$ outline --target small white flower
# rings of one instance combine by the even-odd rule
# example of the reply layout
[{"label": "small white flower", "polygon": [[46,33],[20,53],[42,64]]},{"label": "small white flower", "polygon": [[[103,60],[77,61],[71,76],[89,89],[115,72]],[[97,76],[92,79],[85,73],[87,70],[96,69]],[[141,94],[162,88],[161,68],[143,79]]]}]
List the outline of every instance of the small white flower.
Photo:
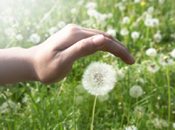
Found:
[{"label": "small white flower", "polygon": [[134,39],[138,39],[140,35],[138,32],[135,31],[131,33],[131,37]]},{"label": "small white flower", "polygon": [[140,3],[140,0],[134,0],[134,3]]},{"label": "small white flower", "polygon": [[88,3],[84,6],[88,9],[93,9],[97,7],[97,3],[93,2],[90,2]]},{"label": "small white flower", "polygon": [[75,105],[79,105],[83,103],[83,97],[82,96],[78,96],[76,97],[75,98]]},{"label": "small white flower", "polygon": [[17,34],[16,37],[16,38],[18,41],[22,41],[23,40],[23,36],[21,34]]},{"label": "small white flower", "polygon": [[151,57],[155,57],[157,54],[157,52],[155,48],[150,48],[146,50],[146,55],[150,56]]},{"label": "small white flower", "polygon": [[61,29],[66,26],[66,22],[62,21],[61,21],[56,25],[60,28],[58,29]]},{"label": "small white flower", "polygon": [[150,13],[153,13],[154,11],[154,7],[149,7],[147,11]]},{"label": "small white flower", "polygon": [[12,102],[14,101],[9,100],[5,102],[0,106],[0,112],[3,113],[9,113],[11,109],[9,108],[15,109],[17,105],[15,104],[17,103]]},{"label": "small white flower", "polygon": [[136,126],[135,128],[135,125],[131,125],[133,126],[126,127],[125,130],[138,130]]},{"label": "small white flower", "polygon": [[108,94],[104,95],[100,95],[98,96],[98,100],[101,102],[103,102],[107,100],[108,100],[109,96]]},{"label": "small white flower", "polygon": [[35,33],[31,35],[29,40],[33,43],[37,43],[36,44],[40,42],[40,36],[37,34]]},{"label": "small white flower", "polygon": [[147,18],[144,22],[145,26],[152,27],[153,26],[152,19],[151,18]]},{"label": "small white flower", "polygon": [[121,30],[120,33],[120,34],[124,36],[129,34],[129,31],[125,28]]},{"label": "small white flower", "polygon": [[135,85],[131,87],[130,90],[130,96],[134,98],[138,98],[139,97],[143,94],[143,90],[140,86],[136,85]]},{"label": "small white flower", "polygon": [[116,29],[108,29],[107,33],[113,36],[114,38],[116,35]]},{"label": "small white flower", "polygon": [[162,35],[158,33],[157,32],[154,36],[154,38],[156,42],[160,42],[162,39]]},{"label": "small white flower", "polygon": [[123,5],[121,5],[120,7],[119,5],[119,10],[122,11],[123,11],[127,8]]},{"label": "small white flower", "polygon": [[90,17],[94,17],[99,15],[99,12],[97,10],[93,9],[89,9],[88,8],[87,13]]},{"label": "small white flower", "polygon": [[54,34],[58,31],[58,28],[56,27],[51,27],[48,31],[50,35],[50,36]]},{"label": "small white flower", "polygon": [[108,92],[114,88],[116,81],[116,73],[112,66],[105,63],[95,62],[93,63],[92,63],[88,66],[83,75],[82,82],[84,87],[87,91],[93,95],[104,95],[108,93]]},{"label": "small white flower", "polygon": [[173,64],[173,59],[171,59],[167,56],[162,56],[159,60],[159,64],[163,66],[169,65]]},{"label": "small white flower", "polygon": [[170,54],[174,59],[175,57],[175,49],[173,49]]},{"label": "small white flower", "polygon": [[154,27],[159,25],[159,20],[157,18],[153,18],[152,21],[152,26]]},{"label": "small white flower", "polygon": [[126,16],[127,17],[124,17],[122,21],[124,23],[122,24],[126,24],[130,22],[130,18]]},{"label": "small white flower", "polygon": [[149,66],[148,64],[147,70],[153,73],[157,72],[160,68],[161,67],[159,67],[155,64],[150,64]]},{"label": "small white flower", "polygon": [[75,9],[77,8],[72,8],[71,11],[72,14],[75,14],[77,10]]}]

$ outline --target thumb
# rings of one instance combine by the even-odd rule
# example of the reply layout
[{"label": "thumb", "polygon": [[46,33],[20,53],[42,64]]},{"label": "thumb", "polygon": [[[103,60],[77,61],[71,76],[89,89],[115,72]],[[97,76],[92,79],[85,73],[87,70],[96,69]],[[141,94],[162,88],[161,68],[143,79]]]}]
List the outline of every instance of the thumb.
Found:
[{"label": "thumb", "polygon": [[65,50],[64,51],[64,55],[67,61],[68,60],[70,64],[70,62],[74,63],[77,60],[82,57],[84,57],[88,55],[92,54],[99,50],[99,48],[105,44],[105,37],[102,35],[96,35],[85,39],[83,39],[74,44]]}]

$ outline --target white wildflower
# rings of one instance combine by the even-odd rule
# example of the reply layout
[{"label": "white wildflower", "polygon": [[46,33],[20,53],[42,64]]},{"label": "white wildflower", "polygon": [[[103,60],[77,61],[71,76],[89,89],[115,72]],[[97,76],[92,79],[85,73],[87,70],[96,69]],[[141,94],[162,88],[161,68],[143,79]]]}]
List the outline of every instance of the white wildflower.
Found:
[{"label": "white wildflower", "polygon": [[18,41],[22,41],[23,40],[23,36],[21,34],[17,34],[16,37],[16,38]]},{"label": "white wildflower", "polygon": [[97,10],[93,9],[89,9],[88,8],[87,13],[90,17],[94,17],[99,15],[99,12]]},{"label": "white wildflower", "polygon": [[152,21],[152,26],[154,27],[159,25],[159,20],[157,18],[153,18]]},{"label": "white wildflower", "polygon": [[149,66],[148,64],[147,70],[153,73],[157,72],[160,68],[161,67],[159,67],[155,64],[150,64]]},{"label": "white wildflower", "polygon": [[105,63],[93,62],[95,63],[92,63],[88,66],[83,75],[82,82],[84,87],[87,91],[93,95],[104,95],[108,93],[108,92],[114,88],[116,81],[116,73],[112,66],[109,65]]},{"label": "white wildflower", "polygon": [[108,28],[107,33],[114,37],[116,36],[116,31],[117,33],[116,29],[109,29]]},{"label": "white wildflower", "polygon": [[153,26],[152,19],[148,18],[144,21],[145,26],[152,27]]},{"label": "white wildflower", "polygon": [[151,57],[155,57],[157,54],[157,52],[155,48],[150,48],[146,50],[146,55],[150,56]]},{"label": "white wildflower", "polygon": [[140,35],[138,32],[135,31],[131,33],[131,37],[134,39],[138,39]]},{"label": "white wildflower", "polygon": [[124,17],[122,21],[124,23],[122,24],[126,24],[130,22],[130,18],[126,16],[127,17]]},{"label": "white wildflower", "polygon": [[120,34],[124,36],[129,34],[129,31],[125,28],[121,30],[120,33]]},{"label": "white wildflower", "polygon": [[58,28],[56,27],[51,27],[48,31],[50,35],[50,36],[54,34],[58,31]]},{"label": "white wildflower", "polygon": [[170,54],[174,59],[175,57],[175,49],[173,49]]},{"label": "white wildflower", "polygon": [[61,21],[56,25],[60,28],[58,29],[61,29],[66,26],[66,22],[62,21]]},{"label": "white wildflower", "polygon": [[[12,102],[14,101],[9,100],[5,102],[0,106],[0,112],[4,114],[5,113],[9,113],[12,108],[14,110],[16,107],[17,106],[16,103]],[[11,108],[11,109],[10,110],[10,108]]]},{"label": "white wildflower", "polygon": [[40,36],[37,34],[35,33],[31,35],[29,40],[33,43],[34,43],[38,44],[40,41]]},{"label": "white wildflower", "polygon": [[163,66],[170,65],[174,64],[173,63],[173,59],[171,59],[167,56],[161,56],[161,58],[159,60],[159,64]]},{"label": "white wildflower", "polygon": [[154,38],[156,42],[160,42],[162,39],[162,35],[158,33],[157,32],[154,36]]},{"label": "white wildflower", "polygon": [[143,90],[141,86],[135,85],[131,87],[130,90],[130,96],[134,98],[138,98],[139,97],[143,94]]},{"label": "white wildflower", "polygon": [[119,10],[122,11],[126,9],[127,8],[123,5],[121,5],[120,7],[119,5]]},{"label": "white wildflower", "polygon": [[125,130],[138,130],[136,126],[135,128],[135,125],[131,125],[133,126],[126,127]]},{"label": "white wildflower", "polygon": [[101,102],[103,102],[107,100],[108,100],[109,96],[108,94],[104,95],[100,95],[98,96],[98,100]]}]

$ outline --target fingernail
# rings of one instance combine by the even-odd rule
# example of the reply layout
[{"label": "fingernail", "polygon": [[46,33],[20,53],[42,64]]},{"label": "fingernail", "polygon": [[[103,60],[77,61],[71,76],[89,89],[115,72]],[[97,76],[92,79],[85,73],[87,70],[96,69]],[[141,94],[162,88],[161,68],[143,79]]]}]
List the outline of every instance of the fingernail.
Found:
[{"label": "fingernail", "polygon": [[104,36],[102,35],[97,35],[94,39],[93,37],[93,41],[96,47],[102,46],[104,44],[105,40]]},{"label": "fingernail", "polygon": [[131,59],[131,63],[135,63],[135,61],[134,57],[130,54]]}]

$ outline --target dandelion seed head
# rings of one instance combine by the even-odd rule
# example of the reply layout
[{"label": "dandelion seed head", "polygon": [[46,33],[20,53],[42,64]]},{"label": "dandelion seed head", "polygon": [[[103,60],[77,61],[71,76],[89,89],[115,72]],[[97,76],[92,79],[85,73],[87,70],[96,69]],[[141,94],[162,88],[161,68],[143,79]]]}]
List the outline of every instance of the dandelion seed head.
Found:
[{"label": "dandelion seed head", "polygon": [[107,33],[114,37],[116,36],[116,29],[108,29]]},{"label": "dandelion seed head", "polygon": [[169,58],[168,56],[164,56],[162,55],[159,60],[159,64],[163,66],[170,65],[172,65],[174,60]]},{"label": "dandelion seed head", "polygon": [[146,50],[146,55],[150,56],[151,57],[155,57],[157,54],[157,52],[155,48],[150,48]]},{"label": "dandelion seed head", "polygon": [[130,96],[134,98],[136,98],[140,97],[143,93],[143,88],[142,90],[141,86],[135,85],[131,87],[130,90]]},{"label": "dandelion seed head", "polygon": [[105,63],[93,62],[95,63],[92,63],[88,66],[83,75],[82,81],[83,85],[83,86],[87,91],[93,95],[103,95],[107,94],[110,90],[112,90],[115,85],[116,79],[116,73],[112,66],[109,65]]},{"label": "dandelion seed head", "polygon": [[162,35],[158,33],[156,33],[155,35],[154,33],[154,38],[156,42],[160,42],[162,39]]},{"label": "dandelion seed head", "polygon": [[124,17],[122,21],[124,25],[125,24],[126,24],[130,22],[130,18],[127,16],[125,17]]},{"label": "dandelion seed head", "polygon": [[50,35],[50,36],[54,34],[58,31],[58,28],[56,27],[51,27],[48,31]]},{"label": "dandelion seed head", "polygon": [[97,3],[93,2],[89,2],[84,6],[88,9],[93,9],[97,7]]},{"label": "dandelion seed head", "polygon": [[126,130],[138,130],[136,126],[134,125],[130,126],[129,126],[124,129]]},{"label": "dandelion seed head", "polygon": [[62,21],[61,21],[56,25],[60,28],[58,29],[61,29],[66,26],[66,22]]},{"label": "dandelion seed head", "polygon": [[138,32],[135,31],[131,33],[131,37],[134,39],[138,39],[140,35]]},{"label": "dandelion seed head", "polygon": [[23,40],[23,36],[21,34],[17,34],[16,37],[16,38],[18,41],[22,41]]},{"label": "dandelion seed head", "polygon": [[120,34],[124,36],[129,34],[129,31],[125,28],[123,29],[121,29]]},{"label": "dandelion seed head", "polygon": [[31,42],[37,44],[40,42],[40,36],[37,34],[35,33],[31,35],[29,39],[30,41]]},{"label": "dandelion seed head", "polygon": [[161,67],[159,67],[155,64],[149,64],[147,68],[147,70],[153,73],[157,72],[160,68]]}]

